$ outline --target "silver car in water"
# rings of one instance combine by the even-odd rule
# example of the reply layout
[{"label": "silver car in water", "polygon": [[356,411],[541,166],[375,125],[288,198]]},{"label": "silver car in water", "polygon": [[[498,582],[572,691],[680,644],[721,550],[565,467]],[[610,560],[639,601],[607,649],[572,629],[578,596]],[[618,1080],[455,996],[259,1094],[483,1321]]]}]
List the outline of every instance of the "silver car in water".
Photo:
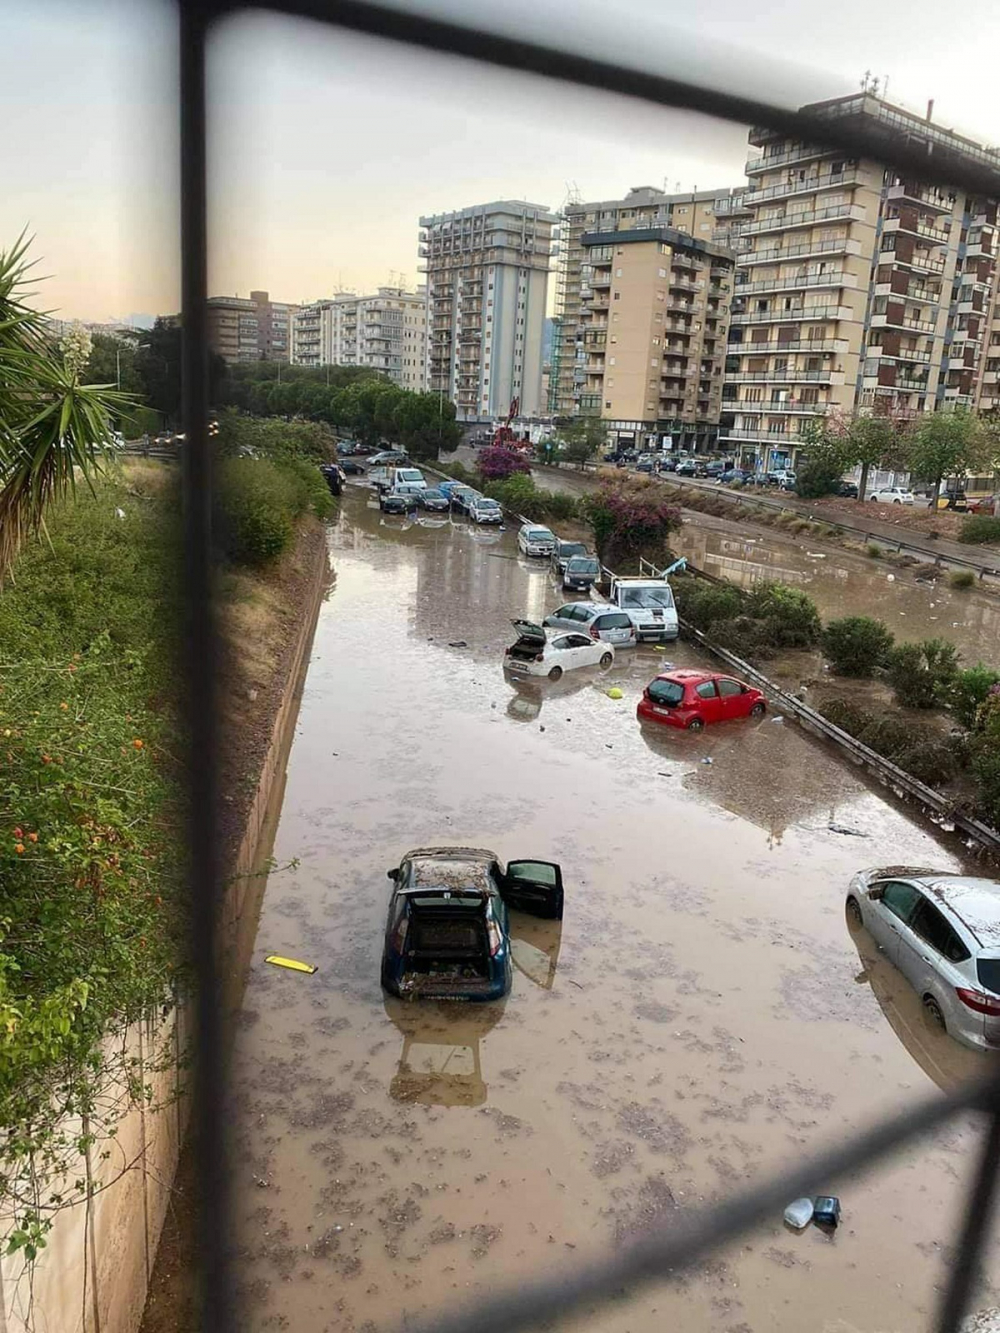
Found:
[{"label": "silver car in water", "polygon": [[917,991],[927,1016],[963,1044],[979,1049],[1000,1049],[1000,881],[914,867],[886,867],[861,871],[851,879],[847,899],[847,912],[853,923],[865,926],[877,945]]}]

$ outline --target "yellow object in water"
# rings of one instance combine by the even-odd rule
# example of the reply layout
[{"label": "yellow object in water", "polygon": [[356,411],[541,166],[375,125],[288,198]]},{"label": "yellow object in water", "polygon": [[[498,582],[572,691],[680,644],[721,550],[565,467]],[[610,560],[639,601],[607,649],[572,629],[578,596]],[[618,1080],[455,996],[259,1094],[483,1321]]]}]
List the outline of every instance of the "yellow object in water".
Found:
[{"label": "yellow object in water", "polygon": [[270,955],[265,958],[265,962],[284,968],[309,974],[313,974],[317,971],[317,967],[300,961],[275,955]]},{"label": "yellow object in water", "polygon": [[623,693],[621,689],[617,687],[614,687],[606,691],[607,697],[616,700],[623,698]]}]

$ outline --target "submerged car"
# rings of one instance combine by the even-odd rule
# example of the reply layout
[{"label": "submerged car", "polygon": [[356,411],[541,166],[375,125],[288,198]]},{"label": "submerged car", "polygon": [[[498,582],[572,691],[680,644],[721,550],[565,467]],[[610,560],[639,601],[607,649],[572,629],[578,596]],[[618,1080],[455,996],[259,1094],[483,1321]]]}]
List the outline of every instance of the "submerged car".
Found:
[{"label": "submerged car", "polygon": [[527,556],[550,557],[555,547],[556,539],[550,529],[541,525],[528,522],[522,525],[518,533],[517,541],[520,551]]},{"label": "submerged car", "polygon": [[511,861],[504,869],[493,851],[462,847],[413,849],[388,876],[394,882],[388,912],[381,969],[382,988],[403,998],[446,999],[488,1001],[502,998],[510,989],[512,969],[508,907],[541,917],[563,918],[563,889],[561,868],[554,863],[532,860]]},{"label": "submerged car", "polygon": [[440,488],[425,488],[417,493],[416,499],[419,507],[430,512],[448,512],[450,505],[450,501]]},{"label": "submerged car", "polygon": [[577,556],[585,556],[589,554],[588,549],[583,542],[565,540],[556,538],[551,557],[552,568],[557,574],[562,574],[570,558]]},{"label": "submerged car", "polygon": [[504,666],[513,676],[544,676],[557,681],[567,670],[598,665],[606,669],[614,662],[614,648],[584,632],[555,630],[521,619],[515,619],[511,622],[518,635],[516,642],[505,650]]},{"label": "submerged car", "polygon": [[379,507],[384,513],[405,514],[416,507],[416,499],[412,493],[399,491],[386,491],[379,494]]},{"label": "submerged car", "polygon": [[696,670],[679,670],[657,676],[646,688],[637,706],[637,717],[640,722],[652,722],[694,731],[702,729],[706,724],[747,717],[762,718],[766,710],[766,699],[761,691],[732,677]]},{"label": "submerged car", "polygon": [[335,463],[322,464],[320,470],[323,475],[329,489],[334,496],[341,496],[343,489],[343,485],[346,479],[345,471]]},{"label": "submerged car", "polygon": [[478,524],[491,524],[498,525],[503,523],[503,509],[497,500],[477,494],[469,503],[467,511],[471,520]]},{"label": "submerged car", "polygon": [[593,639],[616,646],[634,646],[637,640],[635,627],[628,614],[607,604],[578,601],[564,605],[545,618],[543,623],[546,628],[576,631],[587,634]]},{"label": "submerged car", "polygon": [[863,870],[850,880],[846,906],[851,921],[864,927],[919,995],[927,1017],[963,1044],[979,1049],[1000,1048],[1000,881],[914,867],[889,867]]},{"label": "submerged car", "polygon": [[588,555],[571,556],[565,564],[562,575],[562,589],[588,592],[596,581],[600,581],[601,571],[600,561],[594,556]]}]

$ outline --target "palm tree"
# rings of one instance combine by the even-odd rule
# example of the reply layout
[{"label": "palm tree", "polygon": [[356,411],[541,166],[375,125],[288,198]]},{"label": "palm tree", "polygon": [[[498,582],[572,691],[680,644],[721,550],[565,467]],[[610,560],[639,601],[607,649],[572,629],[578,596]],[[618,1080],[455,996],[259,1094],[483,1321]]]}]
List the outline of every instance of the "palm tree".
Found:
[{"label": "palm tree", "polygon": [[9,573],[24,539],[42,528],[47,507],[75,487],[78,472],[90,484],[111,441],[111,413],[127,406],[132,399],[109,386],[80,384],[89,349],[89,336],[81,328],[56,345],[47,331],[45,316],[28,305],[27,276],[34,264],[26,259],[31,240],[23,232],[11,249],[0,252],[0,585]]}]

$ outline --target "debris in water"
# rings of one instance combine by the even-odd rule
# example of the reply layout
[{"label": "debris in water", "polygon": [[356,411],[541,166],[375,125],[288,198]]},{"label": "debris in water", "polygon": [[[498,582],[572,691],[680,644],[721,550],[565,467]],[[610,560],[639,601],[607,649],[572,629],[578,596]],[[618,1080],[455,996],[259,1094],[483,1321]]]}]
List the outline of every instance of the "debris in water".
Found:
[{"label": "debris in water", "polygon": [[834,1196],[817,1196],[813,1202],[813,1220],[817,1225],[824,1226],[834,1229],[840,1221],[841,1207],[839,1199]]},{"label": "debris in water", "polygon": [[804,1229],[814,1217],[814,1207],[812,1199],[804,1197],[796,1200],[789,1204],[784,1211],[784,1220],[790,1226],[798,1230]]},{"label": "debris in water", "polygon": [[318,970],[316,966],[297,960],[275,955],[267,955],[264,962],[283,968],[308,974],[314,974]]},{"label": "debris in water", "polygon": [[610,699],[617,700],[623,698],[623,693],[621,689],[617,687],[612,687],[605,692]]},{"label": "debris in water", "polygon": [[891,573],[887,575],[887,581],[890,582],[894,582],[895,580],[895,576]]},{"label": "debris in water", "polygon": [[829,831],[846,836],[867,837],[868,834],[860,830],[856,829],[833,822],[830,822],[827,827]]},{"label": "debris in water", "polygon": [[711,765],[715,762],[712,757],[705,756],[701,760],[701,764],[706,765]]},{"label": "debris in water", "polygon": [[781,724],[784,720],[783,716],[777,715],[771,718],[772,723]]},{"label": "debris in water", "polygon": [[467,641],[461,640],[459,641],[450,641],[448,646],[455,648],[464,648],[468,646]]}]

